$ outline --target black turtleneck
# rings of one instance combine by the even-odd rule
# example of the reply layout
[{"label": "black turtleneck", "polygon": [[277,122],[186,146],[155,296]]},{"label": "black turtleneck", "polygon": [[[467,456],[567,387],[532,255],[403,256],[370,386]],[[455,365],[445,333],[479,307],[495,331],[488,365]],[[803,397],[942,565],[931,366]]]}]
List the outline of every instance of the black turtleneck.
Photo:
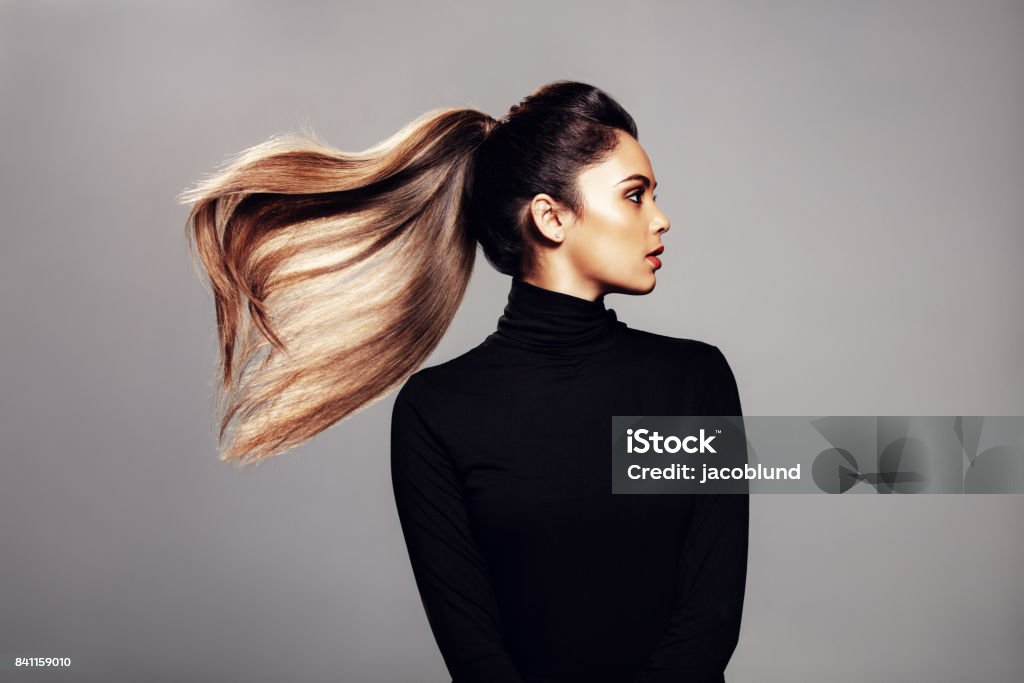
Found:
[{"label": "black turtleneck", "polygon": [[392,480],[399,515],[415,577],[432,631],[455,683],[654,683],[659,682],[718,683],[738,640],[746,574],[749,500],[747,495],[613,495],[611,483],[611,416],[616,415],[741,415],[737,386],[726,359],[715,345],[632,330],[603,303],[548,290],[513,277],[507,305],[494,333],[471,351],[440,365],[421,369],[410,378],[394,401],[391,435]]}]

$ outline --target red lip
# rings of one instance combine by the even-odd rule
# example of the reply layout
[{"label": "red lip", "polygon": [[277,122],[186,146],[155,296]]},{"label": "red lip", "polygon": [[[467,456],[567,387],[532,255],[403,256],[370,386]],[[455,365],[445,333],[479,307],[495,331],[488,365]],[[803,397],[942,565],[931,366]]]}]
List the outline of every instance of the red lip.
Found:
[{"label": "red lip", "polygon": [[664,246],[660,246],[646,256],[646,260],[654,266],[655,270],[661,268],[662,264],[660,260],[657,255],[661,254],[664,250]]}]

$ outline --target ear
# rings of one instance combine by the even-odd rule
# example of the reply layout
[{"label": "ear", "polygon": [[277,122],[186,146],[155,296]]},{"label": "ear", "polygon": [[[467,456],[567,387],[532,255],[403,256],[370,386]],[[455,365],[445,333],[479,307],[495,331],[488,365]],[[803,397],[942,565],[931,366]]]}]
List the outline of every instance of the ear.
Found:
[{"label": "ear", "polygon": [[565,239],[566,227],[571,221],[571,213],[568,209],[548,195],[543,193],[535,196],[531,202],[529,209],[534,223],[539,231],[549,240],[560,243]]}]

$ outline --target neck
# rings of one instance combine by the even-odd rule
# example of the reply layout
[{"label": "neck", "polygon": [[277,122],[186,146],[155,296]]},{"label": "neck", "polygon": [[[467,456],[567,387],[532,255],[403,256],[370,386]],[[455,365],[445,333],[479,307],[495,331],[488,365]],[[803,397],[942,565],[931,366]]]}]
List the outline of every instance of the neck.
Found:
[{"label": "neck", "polygon": [[584,281],[572,274],[553,272],[549,267],[540,274],[518,277],[522,281],[540,288],[569,295],[592,302],[602,298],[604,294],[596,283]]},{"label": "neck", "polygon": [[573,356],[608,350],[614,343],[618,322],[614,311],[605,307],[603,293],[592,300],[565,292],[548,289],[517,277],[513,277],[506,307],[493,336],[519,347],[551,355]]}]

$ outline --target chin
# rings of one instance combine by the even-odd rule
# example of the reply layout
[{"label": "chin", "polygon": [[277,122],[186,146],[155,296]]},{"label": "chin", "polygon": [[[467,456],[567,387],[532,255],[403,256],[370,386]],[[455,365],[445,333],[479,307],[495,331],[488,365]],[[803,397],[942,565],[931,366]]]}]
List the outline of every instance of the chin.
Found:
[{"label": "chin", "polygon": [[634,295],[644,295],[650,293],[655,289],[657,282],[653,272],[647,276],[631,281],[628,284],[618,288],[618,292]]},{"label": "chin", "polygon": [[643,278],[641,280],[644,286],[642,288],[642,293],[645,294],[649,293],[655,289],[657,282],[656,272],[653,270],[645,273]]}]

